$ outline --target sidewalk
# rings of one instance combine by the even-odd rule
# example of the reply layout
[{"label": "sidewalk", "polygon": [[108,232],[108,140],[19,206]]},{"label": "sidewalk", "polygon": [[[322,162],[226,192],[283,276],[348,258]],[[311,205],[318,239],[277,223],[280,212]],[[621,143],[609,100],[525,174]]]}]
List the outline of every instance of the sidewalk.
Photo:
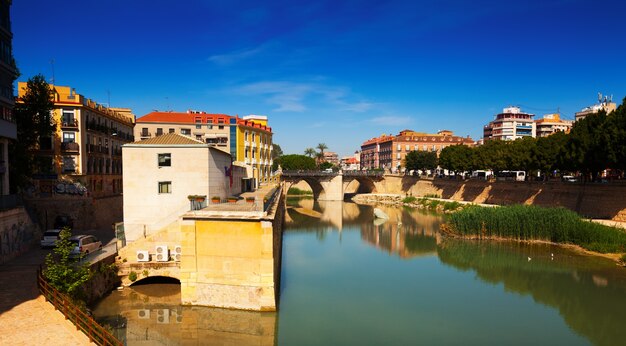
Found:
[{"label": "sidewalk", "polygon": [[48,346],[77,345],[90,345],[88,338],[69,321],[39,294],[36,283],[36,271],[49,251],[38,249],[34,249],[0,266],[0,345],[44,345]]}]

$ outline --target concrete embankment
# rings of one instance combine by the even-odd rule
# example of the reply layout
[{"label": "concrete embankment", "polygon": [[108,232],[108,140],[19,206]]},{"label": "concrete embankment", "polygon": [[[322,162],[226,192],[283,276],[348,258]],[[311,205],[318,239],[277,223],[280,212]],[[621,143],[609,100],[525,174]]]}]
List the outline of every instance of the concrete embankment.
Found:
[{"label": "concrete embankment", "polygon": [[530,204],[548,207],[555,207],[560,206],[573,210],[585,217],[597,219],[603,219],[626,222],[626,184],[619,182],[604,184],[577,184],[558,182],[491,182],[476,180],[426,179],[410,176],[385,176],[385,180],[375,184],[377,194],[394,194],[402,196],[414,196],[437,195],[444,199],[482,204],[508,205],[513,204]]}]

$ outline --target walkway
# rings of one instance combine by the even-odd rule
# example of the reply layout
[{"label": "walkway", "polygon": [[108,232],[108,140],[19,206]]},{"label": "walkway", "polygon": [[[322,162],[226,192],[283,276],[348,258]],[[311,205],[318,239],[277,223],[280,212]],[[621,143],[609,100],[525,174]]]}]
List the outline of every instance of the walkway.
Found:
[{"label": "walkway", "polygon": [[39,294],[36,283],[36,272],[49,250],[43,250],[36,248],[0,266],[0,345],[44,345],[48,346],[63,345],[89,345],[90,343],[86,335],[76,329],[74,325],[68,320]]}]

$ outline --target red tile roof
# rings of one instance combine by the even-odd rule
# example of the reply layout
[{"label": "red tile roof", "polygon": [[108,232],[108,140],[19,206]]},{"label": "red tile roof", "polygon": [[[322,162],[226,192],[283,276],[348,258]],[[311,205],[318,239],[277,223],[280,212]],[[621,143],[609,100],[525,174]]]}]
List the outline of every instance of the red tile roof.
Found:
[{"label": "red tile roof", "polygon": [[153,122],[158,123],[183,123],[194,124],[197,119],[201,119],[201,123],[207,123],[207,119],[212,119],[214,124],[218,124],[218,119],[224,119],[224,124],[228,124],[233,117],[225,114],[190,113],[166,112],[152,112],[136,119],[136,123],[149,123]]}]

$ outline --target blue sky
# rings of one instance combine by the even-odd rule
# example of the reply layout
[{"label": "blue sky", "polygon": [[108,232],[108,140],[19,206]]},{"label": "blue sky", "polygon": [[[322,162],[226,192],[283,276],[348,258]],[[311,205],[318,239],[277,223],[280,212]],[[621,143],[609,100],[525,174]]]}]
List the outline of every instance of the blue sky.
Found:
[{"label": "blue sky", "polygon": [[626,1],[539,0],[535,1],[476,0],[400,1],[253,1],[75,0],[65,1],[21,0],[12,2],[13,53],[24,80],[39,72],[51,79],[53,59],[55,84],[72,86],[83,95],[114,107],[131,107],[139,117],[155,110],[185,111],[191,109],[234,115],[266,114],[275,133],[274,140],[287,153],[299,153],[322,142],[341,155],[353,154],[364,140],[385,133],[395,134],[405,128],[432,133],[444,128],[478,140],[482,134],[482,127],[507,105],[521,105],[523,110],[539,115],[560,110],[565,119],[596,101],[598,92],[612,94],[619,104],[626,95],[626,28],[623,24]]}]

